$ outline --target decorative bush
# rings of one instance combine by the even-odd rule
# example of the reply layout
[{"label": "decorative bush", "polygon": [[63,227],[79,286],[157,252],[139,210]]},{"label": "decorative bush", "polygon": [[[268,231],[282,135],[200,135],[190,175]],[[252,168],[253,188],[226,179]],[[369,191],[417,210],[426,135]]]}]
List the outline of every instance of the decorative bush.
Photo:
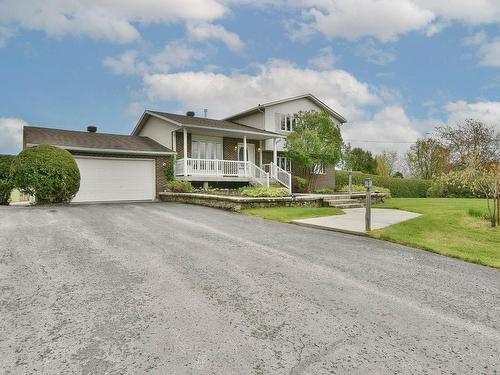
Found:
[{"label": "decorative bush", "polygon": [[[381,176],[361,173],[359,172],[353,172],[352,179],[353,185],[360,185],[364,186],[364,180],[368,178],[372,179],[374,185],[381,188],[388,188],[392,197],[417,198],[427,196],[427,192],[431,184],[431,180],[413,179],[404,179],[386,176]],[[336,171],[336,182],[338,187],[348,186],[348,171]]]},{"label": "decorative bush", "polygon": [[68,151],[49,145],[40,145],[35,147],[23,150],[15,159],[11,167],[11,174],[14,186],[25,192],[36,197],[37,203],[60,203],[69,202],[75,195],[78,191],[80,186],[80,174],[79,169],[73,157]]},{"label": "decorative bush", "polygon": [[189,181],[175,180],[167,183],[167,187],[169,191],[179,193],[187,193],[192,192],[193,188],[191,183]]},{"label": "decorative bush", "polygon": [[305,178],[298,176],[293,176],[292,179],[292,190],[298,192],[304,192],[308,184],[307,178],[306,180]]},{"label": "decorative bush", "polygon": [[10,171],[11,165],[15,158],[15,155],[0,155],[0,205],[4,205],[8,204],[11,192],[15,188],[12,180],[10,177]]},{"label": "decorative bush", "polygon": [[431,185],[428,190],[428,196],[433,197],[473,197],[475,196],[473,187],[469,177],[462,171],[455,171],[444,174],[432,181]]},{"label": "decorative bush", "polygon": [[254,197],[282,197],[290,195],[288,189],[281,187],[269,187],[269,188],[258,186],[246,186],[239,189],[239,193],[243,196]]}]

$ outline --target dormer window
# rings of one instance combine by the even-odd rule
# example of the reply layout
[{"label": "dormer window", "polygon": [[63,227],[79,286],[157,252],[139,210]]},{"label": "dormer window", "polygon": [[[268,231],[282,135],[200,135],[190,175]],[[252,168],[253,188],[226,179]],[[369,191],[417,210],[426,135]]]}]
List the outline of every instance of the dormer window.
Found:
[{"label": "dormer window", "polygon": [[282,115],[281,118],[281,130],[284,131],[289,132],[293,131],[293,128],[295,123],[295,119],[293,116],[289,115]]}]

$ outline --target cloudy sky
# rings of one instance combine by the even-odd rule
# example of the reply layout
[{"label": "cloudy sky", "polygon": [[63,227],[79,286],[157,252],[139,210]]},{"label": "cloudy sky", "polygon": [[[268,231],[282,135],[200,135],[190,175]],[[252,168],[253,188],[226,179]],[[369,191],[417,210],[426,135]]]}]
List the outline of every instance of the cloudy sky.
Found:
[{"label": "cloudy sky", "polygon": [[219,118],[263,102],[311,92],[349,119],[343,130],[345,140],[376,152],[386,149],[402,151],[418,137],[426,134],[437,124],[475,117],[500,127],[500,1],[492,0],[110,0],[0,0],[0,153],[16,153],[21,147],[21,129],[24,124],[82,130],[89,124],[96,124],[102,132],[129,133],[145,108],[182,113],[191,109],[199,114],[208,107],[210,117]]}]

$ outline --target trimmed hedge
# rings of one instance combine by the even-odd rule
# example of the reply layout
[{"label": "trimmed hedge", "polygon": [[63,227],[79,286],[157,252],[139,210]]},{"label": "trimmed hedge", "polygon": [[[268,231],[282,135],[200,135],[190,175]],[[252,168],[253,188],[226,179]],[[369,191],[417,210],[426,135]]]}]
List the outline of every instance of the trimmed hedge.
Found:
[{"label": "trimmed hedge", "polygon": [[15,158],[15,155],[0,155],[0,205],[8,205],[11,193],[14,188],[14,184],[10,176],[10,171],[11,165]]},{"label": "trimmed hedge", "polygon": [[[352,179],[353,185],[364,185],[364,180],[368,178],[372,179],[373,185],[389,189],[392,197],[401,198],[421,198],[427,196],[427,192],[431,184],[431,180],[413,179],[406,179],[384,176],[374,175],[357,172],[353,172]],[[344,186],[348,185],[348,171],[336,171],[336,183],[338,187]]]},{"label": "trimmed hedge", "polygon": [[72,155],[68,151],[49,145],[40,145],[35,147],[23,150],[15,159],[11,167],[11,176],[15,187],[36,197],[37,203],[61,203],[70,202],[79,190],[80,184],[80,174],[78,166]]}]

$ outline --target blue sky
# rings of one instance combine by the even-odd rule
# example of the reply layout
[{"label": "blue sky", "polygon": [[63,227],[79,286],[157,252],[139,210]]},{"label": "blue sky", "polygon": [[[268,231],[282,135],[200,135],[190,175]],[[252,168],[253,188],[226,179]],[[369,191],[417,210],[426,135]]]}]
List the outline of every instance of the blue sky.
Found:
[{"label": "blue sky", "polygon": [[1,0],[0,8],[0,153],[16,153],[20,150],[21,130],[24,124],[82,130],[89,124],[96,124],[102,132],[129,133],[145,107],[181,113],[192,109],[199,114],[207,107],[211,117],[219,118],[260,103],[309,92],[313,93],[349,120],[343,131],[345,139],[376,152],[387,150],[404,151],[413,140],[431,131],[436,124],[451,123],[469,117],[476,117],[499,127],[500,119],[500,4],[493,0],[482,0],[474,6],[465,1],[425,0],[254,0],[146,0],[142,1],[94,0],[66,2],[62,0]]}]

